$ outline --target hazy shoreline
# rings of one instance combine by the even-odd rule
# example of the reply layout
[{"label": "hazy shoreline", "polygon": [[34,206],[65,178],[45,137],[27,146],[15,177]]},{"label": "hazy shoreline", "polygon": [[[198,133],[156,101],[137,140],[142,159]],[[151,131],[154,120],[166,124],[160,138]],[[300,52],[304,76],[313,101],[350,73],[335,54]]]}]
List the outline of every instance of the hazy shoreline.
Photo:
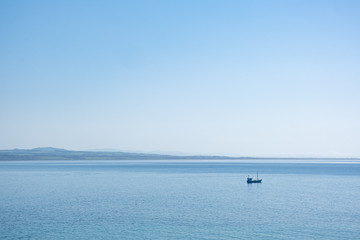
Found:
[{"label": "hazy shoreline", "polygon": [[352,162],[356,163],[360,158],[338,157],[337,158],[331,157],[234,157],[226,156],[204,155],[198,155],[180,156],[174,155],[152,154],[143,153],[121,152],[86,151],[73,151],[64,149],[52,148],[35,148],[33,149],[24,149],[0,150],[0,161],[26,161],[49,160],[217,160],[226,161],[241,160],[254,162],[261,161],[274,161],[274,160],[282,162],[291,160],[292,162],[301,161],[325,161],[323,160],[331,161]]}]

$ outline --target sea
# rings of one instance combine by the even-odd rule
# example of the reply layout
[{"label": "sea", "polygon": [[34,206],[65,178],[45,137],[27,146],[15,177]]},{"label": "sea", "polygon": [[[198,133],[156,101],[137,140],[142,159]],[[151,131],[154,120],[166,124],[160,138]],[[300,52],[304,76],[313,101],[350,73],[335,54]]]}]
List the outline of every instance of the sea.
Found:
[{"label": "sea", "polygon": [[[171,160],[93,161],[0,161],[0,239],[199,239],[330,239],[360,239],[360,160],[311,160],[277,159],[253,160],[220,160]],[[263,182],[256,184],[247,184],[246,179],[249,175],[256,178],[257,171]]]}]

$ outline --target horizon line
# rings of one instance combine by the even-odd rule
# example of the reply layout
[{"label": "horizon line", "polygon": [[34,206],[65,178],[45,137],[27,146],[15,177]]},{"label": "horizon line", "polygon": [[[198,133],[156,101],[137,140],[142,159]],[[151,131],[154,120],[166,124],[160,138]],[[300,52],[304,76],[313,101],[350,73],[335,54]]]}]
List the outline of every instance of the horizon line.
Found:
[{"label": "horizon line", "polygon": [[[312,155],[302,156],[243,156],[236,156],[229,154],[210,153],[206,154],[202,153],[183,153],[179,151],[139,151],[123,150],[108,148],[101,149],[83,150],[73,150],[64,148],[50,147],[37,147],[33,148],[22,148],[4,149],[0,149],[0,151],[11,151],[22,150],[29,151],[39,149],[57,150],[61,150],[77,152],[91,152],[96,153],[94,152],[111,153],[119,153],[140,154],[157,155],[161,156],[182,157],[193,157],[191,156],[198,157],[196,156],[205,157],[217,157],[237,159],[349,159],[360,160],[360,157],[350,156],[344,157],[346,156],[336,156],[338,157],[330,156],[316,156]],[[179,154],[174,154],[177,152]]]}]

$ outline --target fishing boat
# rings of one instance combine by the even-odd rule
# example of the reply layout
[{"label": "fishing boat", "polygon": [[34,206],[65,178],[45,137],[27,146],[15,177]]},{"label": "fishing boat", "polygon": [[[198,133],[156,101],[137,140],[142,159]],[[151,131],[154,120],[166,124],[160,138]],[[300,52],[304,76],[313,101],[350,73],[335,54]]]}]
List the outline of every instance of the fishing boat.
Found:
[{"label": "fishing boat", "polygon": [[248,176],[247,178],[247,182],[248,184],[251,183],[261,183],[262,181],[262,179],[259,179],[258,176],[258,171],[257,173],[257,179],[254,179]]}]

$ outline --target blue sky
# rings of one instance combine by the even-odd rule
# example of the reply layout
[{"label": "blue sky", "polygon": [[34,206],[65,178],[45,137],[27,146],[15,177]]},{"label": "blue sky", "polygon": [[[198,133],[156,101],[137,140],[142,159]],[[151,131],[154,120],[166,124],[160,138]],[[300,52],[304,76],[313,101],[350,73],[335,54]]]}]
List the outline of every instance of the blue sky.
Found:
[{"label": "blue sky", "polygon": [[48,146],[79,150],[110,148],[131,151],[155,151],[246,156],[347,156],[360,157],[360,1],[131,1],[0,1],[0,149]]}]

